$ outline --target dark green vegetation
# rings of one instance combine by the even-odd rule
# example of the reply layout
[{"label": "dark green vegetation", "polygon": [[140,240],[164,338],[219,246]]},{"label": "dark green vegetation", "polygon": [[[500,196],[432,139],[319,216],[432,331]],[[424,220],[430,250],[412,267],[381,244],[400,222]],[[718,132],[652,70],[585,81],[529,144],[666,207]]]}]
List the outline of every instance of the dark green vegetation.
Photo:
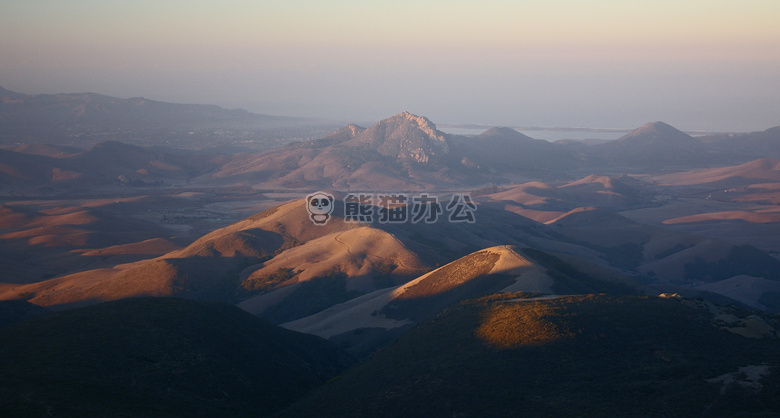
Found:
[{"label": "dark green vegetation", "polygon": [[[282,416],[424,416],[428,417],[551,416],[775,416],[780,413],[780,342],[776,339],[749,339],[715,327],[710,311],[679,299],[648,297],[577,296],[549,300],[517,301],[524,294],[493,296],[464,302],[415,327],[395,342],[285,411]],[[747,366],[762,371],[752,384]]]},{"label": "dark green vegetation", "polygon": [[707,262],[699,258],[685,265],[685,279],[689,281],[704,281],[711,282],[718,281],[742,274],[757,277],[763,277],[769,280],[780,280],[780,262],[765,252],[750,245],[734,245],[727,257],[714,262]]},{"label": "dark green vegetation", "polygon": [[223,303],[207,303],[168,298],[142,298],[117,301],[62,312],[20,323],[0,330],[0,416],[264,416],[289,404],[310,390],[343,371],[353,359],[325,340],[276,327],[233,306]]}]

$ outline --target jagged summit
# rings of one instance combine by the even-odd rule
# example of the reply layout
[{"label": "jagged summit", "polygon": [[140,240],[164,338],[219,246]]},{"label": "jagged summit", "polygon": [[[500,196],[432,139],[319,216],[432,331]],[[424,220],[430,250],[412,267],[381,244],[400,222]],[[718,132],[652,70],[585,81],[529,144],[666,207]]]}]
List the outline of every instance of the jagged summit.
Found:
[{"label": "jagged summit", "polygon": [[350,124],[346,126],[335,131],[324,138],[329,140],[336,141],[333,143],[341,142],[353,139],[366,130],[367,129],[354,124]]},{"label": "jagged summit", "polygon": [[389,118],[380,121],[371,127],[360,133],[348,145],[366,145],[383,155],[404,162],[430,163],[441,162],[450,149],[447,134],[437,130],[436,125],[427,118],[404,111]]},{"label": "jagged summit", "polygon": [[428,134],[431,139],[433,139],[444,142],[445,140],[445,134],[437,129],[436,125],[426,117],[415,115],[407,111],[404,111],[394,116],[389,119],[402,118],[411,123],[416,124],[419,129]]},{"label": "jagged summit", "polygon": [[349,124],[351,125],[348,125],[344,128],[341,129],[348,133],[353,137],[357,135],[357,134],[365,130],[366,129],[354,124]]}]

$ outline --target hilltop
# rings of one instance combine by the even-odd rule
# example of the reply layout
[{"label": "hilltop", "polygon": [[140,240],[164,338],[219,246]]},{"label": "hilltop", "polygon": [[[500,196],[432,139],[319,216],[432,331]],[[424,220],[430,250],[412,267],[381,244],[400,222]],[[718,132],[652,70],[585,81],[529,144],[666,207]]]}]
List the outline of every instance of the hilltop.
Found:
[{"label": "hilltop", "polygon": [[585,415],[658,416],[766,416],[780,413],[780,394],[778,321],[750,316],[771,330],[764,334],[738,335],[739,325],[722,325],[726,314],[744,318],[750,313],[677,298],[589,296],[530,298],[528,294],[502,294],[464,302],[417,326],[389,346],[286,410],[281,416],[404,416],[581,416]]},{"label": "hilltop", "polygon": [[521,291],[550,293],[555,282],[542,268],[508,246],[486,248],[465,256],[399,286],[379,290],[331,307],[313,315],[282,324],[286,328],[321,336],[335,342],[357,354],[364,354],[406,331],[411,326],[462,300],[489,294],[499,291]]}]

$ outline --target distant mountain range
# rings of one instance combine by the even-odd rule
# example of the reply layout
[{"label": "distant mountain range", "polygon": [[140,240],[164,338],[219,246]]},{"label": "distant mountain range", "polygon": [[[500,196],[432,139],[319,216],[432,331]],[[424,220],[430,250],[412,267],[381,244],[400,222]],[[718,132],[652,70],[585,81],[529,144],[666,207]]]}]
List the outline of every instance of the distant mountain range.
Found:
[{"label": "distant mountain range", "polygon": [[[684,169],[742,164],[758,158],[780,158],[780,126],[755,133],[693,137],[662,122],[649,123],[616,140],[593,145],[568,141],[556,143],[531,138],[509,128],[492,128],[477,136],[452,135],[439,131],[433,122],[424,117],[403,112],[365,128],[350,124],[316,140],[300,141],[263,153],[233,153],[216,150],[210,153],[224,155],[220,160],[186,157],[170,149],[160,148],[146,151],[113,144],[102,145],[85,153],[63,148],[58,153],[51,147],[6,147],[2,156],[2,184],[56,182],[59,186],[81,182],[134,182],[140,185],[186,180],[203,185],[251,185],[260,188],[363,190],[418,190],[514,183],[528,179],[564,179],[589,173],[627,173],[650,170]],[[282,119],[211,106],[162,103],[139,98],[119,99],[90,93],[29,96],[0,89],[0,137],[28,143],[47,138],[47,131],[66,136],[80,132],[99,132],[208,126],[238,127],[257,122],[272,124]]]},{"label": "distant mountain range", "polygon": [[20,146],[7,149],[0,149],[0,190],[12,194],[14,190],[37,194],[52,194],[73,193],[74,189],[111,186],[127,186],[136,187],[181,184],[206,172],[218,170],[222,162],[213,155],[184,152],[167,148],[151,149],[114,141],[103,141],[83,151],[67,147],[49,145],[43,146]]},{"label": "distant mountain range", "polygon": [[119,98],[93,93],[71,93],[28,95],[14,92],[0,87],[0,144],[43,143],[81,147],[108,140],[127,142],[136,145],[150,145],[173,144],[181,148],[194,149],[220,147],[227,149],[251,148],[256,150],[279,146],[294,139],[316,138],[336,126],[332,123],[310,119],[254,114],[241,109],[226,109],[213,105],[169,103],[142,98]]},{"label": "distant mountain range", "polygon": [[212,125],[221,125],[226,126],[246,124],[273,117],[253,114],[241,109],[228,110],[212,105],[184,104],[175,104],[151,100],[140,97],[123,99],[92,93],[73,93],[30,95],[13,92],[0,87],[0,131],[5,135],[43,134],[60,130],[66,130],[77,126],[89,129],[136,129],[181,126],[198,127]]},{"label": "distant mountain range", "polygon": [[[343,190],[415,190],[474,186],[515,182],[526,178],[561,179],[577,172],[611,172],[622,173],[658,169],[675,169],[744,163],[753,158],[780,158],[780,129],[736,136],[695,138],[661,122],[650,123],[617,140],[597,145],[557,143],[533,139],[509,128],[493,128],[476,137],[444,134],[428,119],[403,112],[367,128],[350,125],[320,140],[296,143],[264,153],[237,156],[218,170],[197,180],[222,184],[244,184],[249,182],[268,188],[294,188],[305,189],[328,188]],[[745,147],[749,141],[764,144],[754,152]]]}]

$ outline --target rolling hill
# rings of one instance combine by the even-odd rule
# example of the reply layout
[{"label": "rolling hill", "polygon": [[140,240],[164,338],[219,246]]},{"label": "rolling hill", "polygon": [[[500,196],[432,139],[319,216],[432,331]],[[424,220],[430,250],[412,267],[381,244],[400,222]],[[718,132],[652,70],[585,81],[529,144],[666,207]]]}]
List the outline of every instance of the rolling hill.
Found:
[{"label": "rolling hill", "polygon": [[[64,275],[35,283],[7,285],[0,290],[2,299],[23,298],[39,305],[59,309],[134,296],[176,296],[197,299],[243,301],[241,306],[274,322],[280,323],[314,314],[336,304],[401,285],[417,277],[432,266],[442,265],[487,248],[504,245],[513,245],[571,257],[567,262],[575,266],[602,269],[594,276],[629,275],[645,283],[659,286],[661,292],[668,283],[689,285],[708,276],[690,273],[702,263],[728,263],[734,275],[755,274],[743,260],[771,257],[759,250],[732,258],[733,244],[684,234],[636,222],[608,210],[593,208],[576,208],[540,223],[493,204],[500,195],[494,195],[478,207],[479,222],[472,224],[439,223],[365,224],[344,222],[342,205],[337,203],[333,218],[324,226],[314,226],[309,219],[304,201],[298,200],[268,210],[207,234],[183,248],[152,258]],[[587,179],[559,189],[567,193],[570,188],[597,184],[597,196],[603,182]],[[85,252],[106,257],[113,251],[130,251],[134,246]],[[133,244],[140,249],[152,246],[152,242]],[[511,198],[516,191],[506,191],[500,198]],[[579,291],[593,288],[569,287]],[[72,212],[61,216],[82,216]],[[26,215],[9,213],[10,217]]]},{"label": "rolling hill", "polygon": [[780,126],[775,126],[763,131],[759,131],[746,133],[736,133],[704,136],[700,139],[706,144],[709,152],[713,154],[719,154],[721,161],[728,162],[722,165],[732,165],[746,162],[757,159],[764,158],[780,159]]},{"label": "rolling hill", "polygon": [[591,163],[601,167],[615,167],[632,172],[649,169],[680,168],[723,166],[742,164],[760,158],[780,159],[780,127],[770,128],[764,131],[735,134],[719,134],[693,137],[663,122],[652,122],[634,130],[616,140],[579,149],[587,156]]},{"label": "rolling hill", "polygon": [[154,223],[127,216],[117,206],[124,205],[144,205],[144,197],[132,199],[118,199],[107,202],[92,202],[91,206],[55,204],[38,206],[16,205],[0,205],[0,249],[3,254],[3,268],[0,272],[0,282],[10,284],[28,284],[48,279],[64,273],[99,268],[111,267],[117,264],[141,260],[167,253],[179,247],[170,241],[167,231]]},{"label": "rolling hill", "polygon": [[674,186],[709,185],[717,187],[747,186],[753,184],[780,182],[780,160],[764,158],[735,166],[730,166],[689,171],[660,175],[652,178],[661,185]]},{"label": "rolling hill", "polygon": [[632,131],[617,140],[594,146],[604,155],[600,158],[608,165],[623,164],[635,167],[644,167],[653,166],[658,167],[687,165],[700,163],[702,155],[700,142],[695,138],[663,122],[652,122]]},{"label": "rolling hill", "polygon": [[560,145],[543,140],[534,139],[507,127],[493,127],[475,137],[453,137],[452,142],[462,165],[469,167],[475,167],[483,171],[490,171],[530,175],[538,179],[557,178],[558,170],[567,169],[579,166],[581,162],[575,155],[574,151]]},{"label": "rolling hill", "polygon": [[332,272],[345,274],[350,288],[365,291],[392,285],[394,281],[408,280],[425,270],[425,264],[399,240],[387,232],[355,223],[343,222],[343,212],[326,225],[320,227],[312,225],[303,200],[297,200],[268,210],[207,234],[187,246],[156,257],[70,274],[33,283],[10,286],[0,289],[0,297],[4,299],[24,298],[38,305],[62,308],[137,296],[177,296],[198,299],[234,300],[270,289],[262,286],[262,276],[288,268],[294,268],[302,274],[287,285],[322,277]]},{"label": "rolling hill", "polygon": [[608,210],[625,210],[646,205],[651,201],[652,193],[648,191],[646,185],[625,175],[620,177],[609,176],[592,174],[575,181],[560,181],[550,184],[539,181],[533,181],[512,186],[500,191],[484,195],[490,204],[504,209],[541,223],[548,223],[553,221],[569,211],[583,207],[597,207]]},{"label": "rolling hill", "polygon": [[[296,240],[304,241],[313,238],[309,235],[324,231],[313,229],[301,202],[272,209],[206,235],[184,248],[170,252],[159,257],[121,264],[112,267],[85,271],[31,284],[6,289],[4,296],[22,295],[33,303],[46,306],[64,306],[81,305],[136,296],[184,296],[201,299],[228,299],[235,296],[239,270],[259,261],[259,257],[269,256],[284,245]],[[288,229],[276,220],[288,216],[293,219],[287,223]],[[285,229],[284,234],[279,230],[280,226]]]},{"label": "rolling hill", "polygon": [[222,157],[182,151],[161,147],[151,149],[115,141],[102,141],[83,151],[54,156],[47,155],[49,152],[33,153],[0,149],[0,192],[9,195],[47,195],[51,196],[62,195],[86,189],[94,193],[96,188],[102,188],[102,192],[107,195],[115,194],[123,188],[136,187],[157,187],[174,184],[180,186],[190,179],[203,173],[218,169],[221,165]]},{"label": "rolling hill", "polygon": [[679,298],[593,296],[575,296],[550,299],[529,299],[527,294],[501,294],[461,303],[422,323],[357,366],[284,411],[280,416],[431,416],[653,416],[770,416],[780,413],[778,320],[747,312]]},{"label": "rolling hill", "polygon": [[[558,292],[567,293],[606,290],[639,293],[643,291],[638,287],[608,280],[596,280],[554,257],[539,251],[526,249],[522,252],[511,246],[498,246],[481,250],[465,256],[397,287],[382,289],[331,307],[313,315],[281,324],[285,327],[327,338],[356,354],[363,355],[393,339],[417,323],[433,316],[442,310],[463,300],[498,292],[523,292],[547,294]],[[540,259],[529,257],[526,253]]]},{"label": "rolling hill", "polygon": [[504,247],[493,247],[468,255],[399,286],[380,290],[331,307],[313,315],[283,324],[287,328],[320,336],[335,342],[357,354],[365,354],[404,332],[412,325],[437,313],[446,307],[465,299],[495,292],[508,288],[518,288],[523,290],[549,292],[552,281],[541,269],[510,248]]}]

